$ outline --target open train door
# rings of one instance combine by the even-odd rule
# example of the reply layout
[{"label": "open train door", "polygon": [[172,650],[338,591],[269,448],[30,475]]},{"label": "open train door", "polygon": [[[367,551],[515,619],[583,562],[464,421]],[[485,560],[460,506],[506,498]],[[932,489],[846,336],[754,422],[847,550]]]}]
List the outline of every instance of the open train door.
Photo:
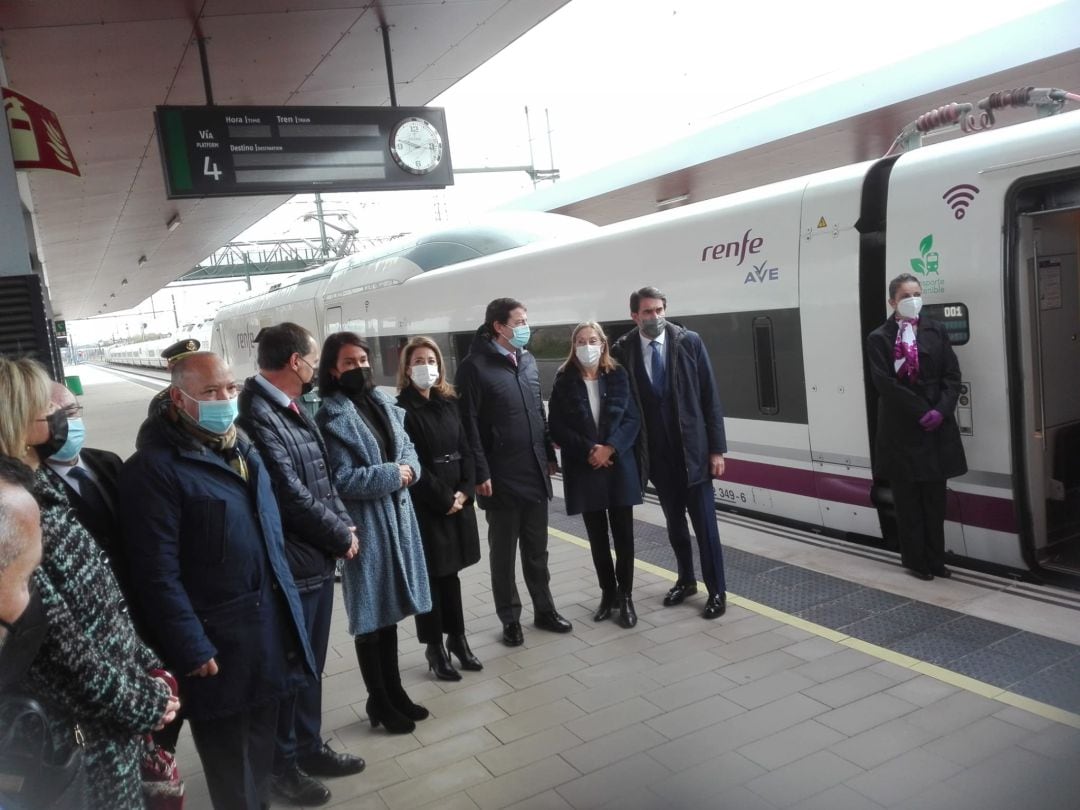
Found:
[{"label": "open train door", "polygon": [[1069,574],[1080,574],[1080,384],[1076,383],[1080,365],[1080,269],[1077,264],[1080,241],[1080,177],[1021,190],[1015,198],[1018,211],[1015,221],[1016,261],[1012,269],[1013,338],[1010,342],[1010,400],[1016,492],[1023,549],[1033,567]]}]

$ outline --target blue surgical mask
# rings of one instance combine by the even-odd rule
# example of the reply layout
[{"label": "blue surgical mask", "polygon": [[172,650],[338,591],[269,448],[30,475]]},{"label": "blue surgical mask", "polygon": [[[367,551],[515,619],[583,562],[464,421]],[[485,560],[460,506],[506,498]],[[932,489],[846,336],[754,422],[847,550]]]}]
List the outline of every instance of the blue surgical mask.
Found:
[{"label": "blue surgical mask", "polygon": [[531,335],[531,328],[528,324],[513,327],[513,335],[509,339],[510,344],[517,348],[524,348],[529,342]]},{"label": "blue surgical mask", "polygon": [[50,459],[64,463],[73,461],[78,457],[83,445],[85,434],[84,422],[81,418],[67,419],[68,428],[67,439],[61,448],[51,455]]},{"label": "blue surgical mask", "polygon": [[236,397],[225,400],[198,400],[181,390],[180,392],[186,397],[198,403],[198,424],[209,432],[223,435],[230,429],[238,414],[238,401]]}]

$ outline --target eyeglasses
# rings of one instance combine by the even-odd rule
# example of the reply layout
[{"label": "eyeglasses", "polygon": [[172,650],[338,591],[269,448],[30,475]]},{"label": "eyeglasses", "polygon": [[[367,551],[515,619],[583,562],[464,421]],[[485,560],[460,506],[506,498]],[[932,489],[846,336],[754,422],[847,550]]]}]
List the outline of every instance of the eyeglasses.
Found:
[{"label": "eyeglasses", "polygon": [[84,410],[83,406],[78,404],[66,407],[63,410],[66,417],[70,419],[80,418]]}]

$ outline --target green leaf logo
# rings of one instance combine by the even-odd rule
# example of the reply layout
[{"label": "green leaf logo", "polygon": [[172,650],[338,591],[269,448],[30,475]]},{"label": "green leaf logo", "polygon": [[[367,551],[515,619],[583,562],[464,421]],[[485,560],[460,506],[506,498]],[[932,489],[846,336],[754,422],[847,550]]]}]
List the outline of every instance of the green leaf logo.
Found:
[{"label": "green leaf logo", "polygon": [[932,234],[923,238],[920,243],[919,249],[921,254],[925,257],[927,253],[929,253],[933,245],[933,238]]},{"label": "green leaf logo", "polygon": [[925,274],[926,272],[925,266],[922,260],[914,258],[910,260],[911,266],[915,273],[920,274]]}]

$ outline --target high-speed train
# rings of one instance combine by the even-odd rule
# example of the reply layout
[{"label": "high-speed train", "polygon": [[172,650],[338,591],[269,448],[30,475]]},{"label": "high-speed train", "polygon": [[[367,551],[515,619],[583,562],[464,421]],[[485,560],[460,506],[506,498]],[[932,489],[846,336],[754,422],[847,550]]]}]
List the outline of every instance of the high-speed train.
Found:
[{"label": "high-speed train", "polygon": [[379,384],[393,385],[400,349],[410,335],[429,334],[441,343],[452,375],[493,297],[511,296],[526,303],[545,390],[568,352],[571,327],[582,320],[600,320],[612,340],[631,328],[627,301],[631,290],[652,283],[667,293],[669,318],[701,334],[711,356],[726,416],[729,453],[725,476],[714,484],[718,507],[870,542],[890,541],[894,528],[888,481],[875,480],[870,468],[877,402],[864,359],[864,337],[887,317],[887,279],[913,271],[923,284],[926,313],[946,322],[964,373],[958,415],[970,472],[948,483],[947,549],[972,563],[1076,583],[1080,568],[1080,296],[1077,261],[1080,238],[1080,112],[1071,112],[738,193],[604,227],[579,229],[494,253],[468,247],[469,234],[450,234],[344,260],[310,273],[293,286],[226,307],[216,315],[212,345],[242,374],[254,372],[253,339],[261,327],[286,320],[298,321],[319,337],[347,328],[367,337]]},{"label": "high-speed train", "polygon": [[133,366],[148,368],[165,369],[167,365],[160,352],[178,340],[192,338],[199,340],[202,345],[209,345],[214,318],[209,318],[197,323],[185,324],[170,337],[118,344],[105,348],[104,353],[105,361],[111,364]]}]

